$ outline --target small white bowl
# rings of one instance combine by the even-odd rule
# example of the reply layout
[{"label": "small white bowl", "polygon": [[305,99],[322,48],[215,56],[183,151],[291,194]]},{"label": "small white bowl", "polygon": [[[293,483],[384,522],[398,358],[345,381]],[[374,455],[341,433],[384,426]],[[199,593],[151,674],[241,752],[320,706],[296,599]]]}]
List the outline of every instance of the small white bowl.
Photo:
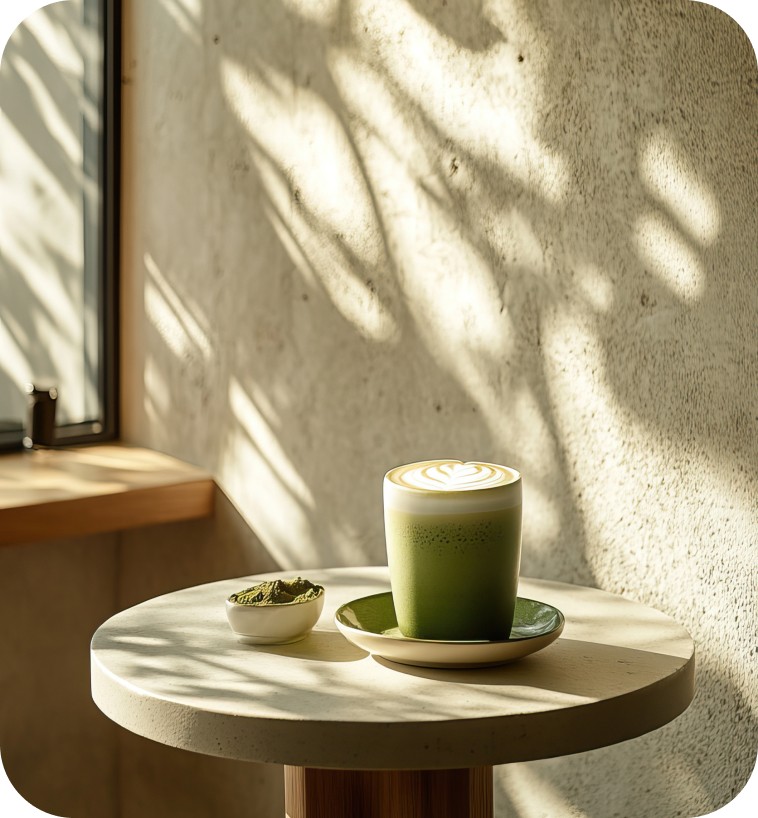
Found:
[{"label": "small white bowl", "polygon": [[258,605],[244,604],[226,600],[226,612],[230,627],[240,642],[247,644],[288,644],[301,640],[312,630],[323,610],[325,592],[323,591],[315,598],[300,602]]}]

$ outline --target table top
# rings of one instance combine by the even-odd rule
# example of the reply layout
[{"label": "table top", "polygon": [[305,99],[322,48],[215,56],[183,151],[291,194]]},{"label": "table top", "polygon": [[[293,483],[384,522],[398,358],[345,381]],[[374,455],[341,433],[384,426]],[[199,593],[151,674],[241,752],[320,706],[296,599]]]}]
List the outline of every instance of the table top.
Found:
[{"label": "table top", "polygon": [[135,733],[172,746],[221,757],[298,766],[353,769],[437,769],[489,765],[563,755],[604,746],[644,734],[669,722],[687,708],[694,694],[694,645],[688,633],[671,618],[649,607],[600,590],[521,577],[518,595],[549,603],[563,611],[567,621],[561,637],[545,649],[512,664],[479,669],[442,669],[406,666],[373,657],[343,638],[334,624],[334,611],[344,602],[390,589],[387,567],[307,570],[302,574],[326,587],[325,609],[312,633],[300,642],[281,646],[243,645],[237,641],[226,620],[224,601],[230,594],[263,579],[293,575],[289,572],[242,577],[188,588],[150,600],[116,614],[96,630],[91,647],[92,694],[96,703],[109,718]]}]

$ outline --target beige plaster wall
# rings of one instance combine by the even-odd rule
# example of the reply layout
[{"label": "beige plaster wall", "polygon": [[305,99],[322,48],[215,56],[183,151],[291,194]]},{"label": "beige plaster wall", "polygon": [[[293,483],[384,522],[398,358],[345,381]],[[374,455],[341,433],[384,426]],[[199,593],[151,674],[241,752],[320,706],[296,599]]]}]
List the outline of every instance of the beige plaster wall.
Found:
[{"label": "beige plaster wall", "polygon": [[706,814],[733,797],[753,769],[757,744],[755,666],[756,422],[757,127],[755,54],[742,30],[722,12],[691,0],[602,2],[381,0],[283,0],[260,3],[201,0],[133,0],[126,4],[124,153],[124,428],[126,439],[172,453],[210,469],[271,560],[286,568],[384,562],[380,478],[393,464],[440,456],[501,461],[521,469],[525,485],[524,574],[596,585],[658,607],[682,622],[698,641],[698,695],[678,721],[641,740],[573,757],[497,769],[498,814],[648,818]]}]

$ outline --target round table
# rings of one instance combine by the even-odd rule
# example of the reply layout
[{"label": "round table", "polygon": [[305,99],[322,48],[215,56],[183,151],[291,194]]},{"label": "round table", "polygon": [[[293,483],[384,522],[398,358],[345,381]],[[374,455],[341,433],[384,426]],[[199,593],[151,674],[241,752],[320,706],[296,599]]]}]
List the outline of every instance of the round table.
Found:
[{"label": "round table", "polygon": [[323,613],[313,632],[300,642],[277,646],[240,644],[228,626],[223,602],[232,593],[261,580],[294,574],[289,572],[251,576],[200,585],[157,597],[114,615],[95,632],[91,646],[92,699],[109,718],[133,732],[168,745],[210,755],[285,765],[285,801],[288,818],[363,816],[479,818],[492,815],[492,765],[581,752],[640,736],[665,724],[685,710],[694,695],[694,645],[688,633],[671,618],[651,608],[597,589],[521,577],[518,595],[549,603],[563,611],[567,621],[561,638],[543,650],[512,664],[479,669],[440,669],[402,665],[371,656],[345,639],[334,624],[334,612],[343,602],[390,589],[387,567],[310,570],[302,574],[327,589]]}]

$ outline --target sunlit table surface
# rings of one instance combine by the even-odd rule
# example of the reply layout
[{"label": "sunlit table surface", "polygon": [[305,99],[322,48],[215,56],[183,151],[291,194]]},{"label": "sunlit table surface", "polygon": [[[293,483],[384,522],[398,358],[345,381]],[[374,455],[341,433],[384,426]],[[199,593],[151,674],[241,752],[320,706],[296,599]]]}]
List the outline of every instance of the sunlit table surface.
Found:
[{"label": "sunlit table surface", "polygon": [[[110,719],[131,731],[170,746],[221,757],[285,765],[287,816],[309,818],[328,806],[328,815],[411,816],[430,814],[460,818],[492,815],[492,765],[575,753],[634,738],[668,723],[688,707],[694,693],[694,646],[689,634],[668,615],[601,590],[521,577],[518,595],[549,603],[563,611],[567,621],[560,639],[540,652],[512,664],[480,669],[438,669],[400,665],[371,656],[346,640],[334,625],[334,611],[344,602],[390,589],[387,567],[309,570],[303,574],[326,588],[325,608],[313,632],[301,642],[282,646],[244,645],[237,641],[226,620],[224,601],[230,594],[263,579],[292,575],[284,572],[214,582],[160,596],[114,615],[97,630],[91,642],[92,697]],[[371,773],[348,773],[339,771],[387,771]]]}]

